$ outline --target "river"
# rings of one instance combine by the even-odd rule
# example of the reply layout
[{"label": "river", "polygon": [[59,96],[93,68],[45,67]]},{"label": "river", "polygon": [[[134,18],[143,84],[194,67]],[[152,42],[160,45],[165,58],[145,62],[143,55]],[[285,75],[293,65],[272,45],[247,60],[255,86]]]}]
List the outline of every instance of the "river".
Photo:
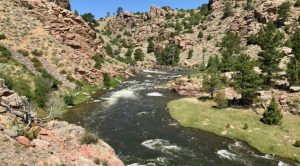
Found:
[{"label": "river", "polygon": [[269,166],[286,166],[288,162],[273,156],[262,154],[243,143],[239,141],[224,138],[204,131],[186,128],[181,127],[171,119],[166,108],[167,103],[172,100],[182,98],[177,93],[162,89],[154,88],[158,85],[162,84],[183,73],[171,71],[166,72],[154,71],[144,71],[133,78],[121,84],[117,89],[94,95],[94,101],[73,108],[64,116],[64,120],[80,125],[95,133],[114,148],[119,157],[123,160],[126,165],[135,166],[143,165],[156,166],[162,166],[166,165],[175,166],[238,166],[242,165]]}]

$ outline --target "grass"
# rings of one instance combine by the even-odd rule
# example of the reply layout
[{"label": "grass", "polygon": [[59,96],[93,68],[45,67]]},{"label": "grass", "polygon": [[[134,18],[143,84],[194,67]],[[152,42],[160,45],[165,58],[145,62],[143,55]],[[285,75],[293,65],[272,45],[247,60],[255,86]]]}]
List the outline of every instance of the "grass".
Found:
[{"label": "grass", "polygon": [[[195,128],[211,132],[216,134],[234,139],[239,139],[244,141],[261,152],[275,155],[290,159],[295,161],[300,162],[300,149],[294,146],[295,142],[300,139],[300,117],[292,115],[284,115],[283,121],[281,126],[272,126],[266,125],[260,122],[261,116],[256,114],[252,111],[248,110],[226,109],[216,109],[212,106],[216,105],[211,101],[201,102],[194,98],[186,98],[182,99],[176,100],[168,103],[169,112],[172,118],[176,120],[181,126],[186,127]],[[248,129],[245,129],[245,124],[247,124]],[[228,128],[228,123],[231,126]]]},{"label": "grass", "polygon": [[71,95],[73,95],[73,103],[74,105],[78,105],[86,102],[90,100],[91,97],[90,94],[94,93],[99,90],[102,89],[102,86],[98,86],[84,85],[81,90]]}]

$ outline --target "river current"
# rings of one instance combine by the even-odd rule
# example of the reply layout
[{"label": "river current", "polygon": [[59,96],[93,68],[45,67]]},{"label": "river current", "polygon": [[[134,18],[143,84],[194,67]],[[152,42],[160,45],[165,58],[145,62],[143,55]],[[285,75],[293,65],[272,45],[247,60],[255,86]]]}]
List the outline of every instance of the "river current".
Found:
[{"label": "river current", "polygon": [[96,134],[114,148],[120,159],[124,161],[126,165],[133,166],[139,166],[143,165],[150,166],[202,166],[239,166],[243,165],[252,166],[280,166],[293,165],[289,162],[270,155],[261,154],[244,143],[240,141],[223,138],[207,132],[195,129],[183,128],[170,118],[166,106],[169,101],[183,97],[176,93],[165,89],[155,88],[159,85],[179,76],[183,72],[167,71],[154,71],[146,70],[127,81],[122,83],[117,89],[103,93],[95,94],[92,102],[80,105],[73,108],[64,116],[64,120],[73,123],[81,125]]}]

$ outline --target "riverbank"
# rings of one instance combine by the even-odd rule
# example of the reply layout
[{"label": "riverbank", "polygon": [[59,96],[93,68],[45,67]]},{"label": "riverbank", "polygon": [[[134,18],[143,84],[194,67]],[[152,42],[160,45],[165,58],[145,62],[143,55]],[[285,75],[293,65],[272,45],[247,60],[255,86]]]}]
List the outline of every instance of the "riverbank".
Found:
[{"label": "riverbank", "polygon": [[[261,116],[249,110],[225,109],[221,110],[213,108],[214,103],[210,101],[204,102],[199,101],[197,98],[185,98],[173,101],[168,103],[168,107],[171,117],[184,127],[194,128],[204,130],[215,134],[233,139],[239,139],[244,141],[261,152],[287,158],[300,163],[300,148],[297,148],[293,145],[295,141],[300,139],[300,117],[286,114],[283,119],[283,124],[279,127],[266,125],[260,122]],[[246,123],[248,127],[244,127]]]}]

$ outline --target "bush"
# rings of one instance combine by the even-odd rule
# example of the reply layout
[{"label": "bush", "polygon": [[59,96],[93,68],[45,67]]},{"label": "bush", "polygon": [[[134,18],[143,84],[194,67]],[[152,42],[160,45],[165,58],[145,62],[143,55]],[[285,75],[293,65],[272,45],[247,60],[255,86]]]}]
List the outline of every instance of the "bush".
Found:
[{"label": "bush", "polygon": [[297,0],[295,4],[293,5],[296,7],[300,7],[300,0]]},{"label": "bush", "polygon": [[193,56],[193,54],[194,50],[192,49],[190,50],[189,50],[187,59],[191,59]]},{"label": "bush", "polygon": [[294,146],[299,148],[300,146],[300,140],[297,140],[294,145]]},{"label": "bush", "polygon": [[74,106],[74,96],[72,95],[67,95],[65,96],[64,97],[64,101],[67,106]]},{"label": "bush", "polygon": [[103,76],[103,85],[106,87],[110,87],[111,85],[111,78],[109,74],[108,73],[104,73]]},{"label": "bush", "polygon": [[280,112],[279,106],[278,105],[274,98],[273,98],[269,106],[265,112],[264,113],[262,118],[261,119],[262,122],[269,125],[278,125],[280,124],[283,117]]},{"label": "bush", "polygon": [[143,61],[145,56],[145,55],[142,49],[138,48],[140,49],[136,49],[134,53],[134,57],[135,61]]},{"label": "bush", "polygon": [[4,46],[0,45],[0,52],[1,54],[0,55],[7,58],[11,56],[11,52]]},{"label": "bush", "polygon": [[131,57],[133,53],[133,49],[129,48],[125,54],[125,57]]},{"label": "bush", "polygon": [[207,37],[207,41],[211,40],[212,38],[213,37],[209,34]]},{"label": "bush", "polygon": [[0,40],[6,39],[6,36],[4,34],[0,34]]},{"label": "bush", "polygon": [[113,51],[112,47],[108,44],[105,46],[105,50],[108,55],[111,56],[113,55]]},{"label": "bush", "polygon": [[219,91],[214,98],[215,103],[216,102],[218,110],[219,109],[227,108],[228,106],[228,100],[226,98],[224,91]]},{"label": "bush", "polygon": [[85,131],[85,133],[83,137],[81,138],[80,143],[83,144],[94,144],[98,142],[98,138],[96,137],[97,136],[89,132]]},{"label": "bush", "polygon": [[179,61],[180,51],[179,47],[175,45],[170,45],[172,46],[167,46],[163,51],[159,52],[156,56],[157,63],[161,65],[172,66],[177,65]]},{"label": "bush", "polygon": [[27,57],[28,55],[29,57],[29,52],[26,50],[21,49],[17,51],[18,53],[22,54],[22,55]]},{"label": "bush", "polygon": [[233,15],[232,9],[231,2],[227,1],[225,4],[225,6],[223,10],[224,14],[223,12],[223,17],[222,18],[224,19]]},{"label": "bush", "polygon": [[199,39],[203,38],[203,36],[204,36],[202,31],[199,31],[198,36]]},{"label": "bush", "polygon": [[38,57],[43,55],[43,51],[35,49],[36,50],[34,50],[31,52],[33,55]]},{"label": "bush", "polygon": [[93,60],[95,61],[95,66],[94,67],[98,69],[101,69],[102,67],[103,62],[104,64],[103,58],[100,56],[102,55],[96,54],[93,56]]},{"label": "bush", "polygon": [[152,39],[149,39],[148,42],[147,53],[149,53],[154,52],[154,44]]}]

